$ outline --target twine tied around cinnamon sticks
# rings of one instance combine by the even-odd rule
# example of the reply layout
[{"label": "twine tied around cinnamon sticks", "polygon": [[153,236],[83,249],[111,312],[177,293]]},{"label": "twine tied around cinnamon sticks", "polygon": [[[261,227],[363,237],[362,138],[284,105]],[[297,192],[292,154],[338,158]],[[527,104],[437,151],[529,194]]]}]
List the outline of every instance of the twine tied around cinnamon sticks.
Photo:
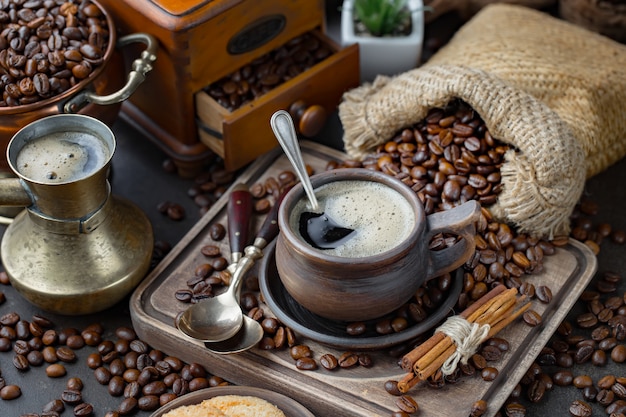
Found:
[{"label": "twine tied around cinnamon sticks", "polygon": [[456,346],[455,352],[448,358],[441,367],[442,372],[444,376],[452,374],[460,361],[462,364],[466,364],[469,359],[478,349],[489,333],[490,325],[488,324],[481,325],[477,323],[471,323],[459,316],[450,316],[442,325],[438,327],[436,331],[442,333],[451,338]]},{"label": "twine tied around cinnamon sticks", "polygon": [[503,285],[498,285],[471,305],[459,315],[450,317],[439,327],[429,339],[408,353],[402,358],[401,365],[403,369],[409,373],[398,382],[398,389],[403,393],[407,392],[418,383],[425,380],[436,373],[440,369],[445,376],[453,373],[460,362],[465,364],[468,360],[478,349],[484,341],[494,336],[531,307],[525,295],[518,296],[518,290],[514,288],[508,289]]}]

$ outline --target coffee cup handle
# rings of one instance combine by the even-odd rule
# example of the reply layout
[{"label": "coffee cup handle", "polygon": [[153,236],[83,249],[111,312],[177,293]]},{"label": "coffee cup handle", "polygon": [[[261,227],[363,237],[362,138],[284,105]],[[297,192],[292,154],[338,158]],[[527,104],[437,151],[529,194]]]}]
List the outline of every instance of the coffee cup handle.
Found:
[{"label": "coffee cup handle", "polygon": [[427,275],[427,279],[435,278],[460,267],[472,256],[475,250],[475,224],[478,220],[481,212],[479,203],[473,200],[465,203],[452,209],[434,213],[426,217],[428,228],[426,235],[426,241],[430,242],[433,236],[440,233],[446,233],[455,234],[463,238],[451,246],[441,250],[429,250],[429,263]]}]

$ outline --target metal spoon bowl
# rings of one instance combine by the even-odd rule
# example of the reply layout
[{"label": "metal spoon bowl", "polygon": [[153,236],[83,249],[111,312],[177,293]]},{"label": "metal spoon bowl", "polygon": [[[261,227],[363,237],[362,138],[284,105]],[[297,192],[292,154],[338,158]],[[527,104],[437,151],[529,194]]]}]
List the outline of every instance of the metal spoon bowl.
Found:
[{"label": "metal spoon bowl", "polygon": [[224,341],[236,335],[244,323],[244,317],[238,301],[243,278],[254,262],[254,260],[244,257],[239,262],[231,279],[230,284],[225,292],[217,296],[202,301],[193,305],[178,315],[175,321],[176,327],[182,332],[188,336],[206,343]]},{"label": "metal spoon bowl", "polygon": [[[207,349],[219,353],[232,353],[244,351],[256,345],[264,335],[260,323],[244,315],[238,302],[243,278],[256,261],[263,256],[263,249],[278,235],[278,224],[277,219],[279,207],[285,194],[284,192],[275,202],[260,228],[252,244],[244,249],[244,256],[240,259],[234,272],[227,292],[231,293],[228,303],[235,301],[237,310],[228,305],[228,314],[223,309],[221,300],[214,305],[207,302],[222,297],[225,293],[191,306],[176,317],[175,324],[180,331],[191,337],[205,342]],[[213,336],[212,341],[206,336]]]},{"label": "metal spoon bowl", "polygon": [[205,342],[205,347],[211,352],[219,354],[230,354],[243,352],[257,345],[261,340],[264,334],[263,329],[259,322],[245,315],[243,317],[243,324],[239,331],[232,337],[226,340],[218,342]]}]

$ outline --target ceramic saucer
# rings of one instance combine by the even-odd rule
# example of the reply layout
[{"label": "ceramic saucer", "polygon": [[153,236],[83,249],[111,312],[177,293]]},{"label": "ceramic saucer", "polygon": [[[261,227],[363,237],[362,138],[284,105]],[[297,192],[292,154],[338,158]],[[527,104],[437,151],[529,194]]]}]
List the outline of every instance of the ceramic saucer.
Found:
[{"label": "ceramic saucer", "polygon": [[259,271],[259,286],[265,302],[280,321],[296,332],[310,339],[326,345],[344,349],[382,349],[410,341],[427,332],[439,324],[446,316],[452,312],[462,288],[462,270],[457,270],[451,286],[440,306],[423,321],[413,325],[403,331],[386,335],[378,334],[375,330],[375,321],[365,322],[370,330],[359,336],[351,336],[346,333],[346,322],[335,321],[318,316],[300,305],[288,294],[279,277],[275,261],[275,240],[266,247],[264,257],[260,260]]}]

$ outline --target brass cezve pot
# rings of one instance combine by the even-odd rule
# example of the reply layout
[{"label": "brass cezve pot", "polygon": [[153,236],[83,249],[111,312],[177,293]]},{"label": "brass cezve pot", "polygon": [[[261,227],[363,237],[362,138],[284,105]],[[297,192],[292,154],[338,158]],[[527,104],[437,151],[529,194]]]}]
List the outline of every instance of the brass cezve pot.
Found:
[{"label": "brass cezve pot", "polygon": [[[131,202],[112,195],[108,178],[109,170],[115,147],[115,139],[112,131],[104,123],[90,116],[75,114],[59,114],[37,120],[18,131],[9,144],[7,152],[8,163],[17,177],[0,179],[0,205],[27,206],[7,228],[3,235],[0,250],[3,265],[14,288],[31,303],[45,310],[59,314],[74,315],[92,313],[108,308],[122,299],[142,280],[150,267],[153,245],[153,233],[151,224],[143,212]],[[47,155],[69,155],[69,161],[91,161],[84,165],[77,165],[79,175],[73,176],[42,177],[20,170],[30,166],[40,166],[48,170],[52,164],[44,164]],[[81,148],[57,153],[55,148],[50,148],[34,157],[26,164],[19,162],[18,156],[31,142],[50,137],[57,143],[78,143]],[[98,158],[92,157],[89,149],[101,149]],[[65,138],[68,133],[80,138],[81,142]],[[71,163],[67,162],[57,166],[64,167]],[[82,156],[87,149],[88,158]]]},{"label": "brass cezve pot", "polygon": [[[31,104],[8,107],[0,107],[0,171],[9,172],[9,167],[4,157],[9,142],[17,131],[31,122],[47,116],[66,113],[78,113],[92,116],[110,125],[116,120],[122,102],[128,98],[144,80],[147,74],[152,68],[152,64],[155,60],[158,46],[157,40],[151,35],[143,33],[136,33],[124,36],[118,40],[113,19],[109,13],[95,0],[90,1],[99,7],[106,19],[109,32],[109,39],[102,64],[95,68],[89,76],[61,94]],[[141,53],[140,57],[134,60],[131,70],[125,80],[124,74],[125,70],[124,59],[118,48],[137,42],[145,44],[146,48]]]}]

